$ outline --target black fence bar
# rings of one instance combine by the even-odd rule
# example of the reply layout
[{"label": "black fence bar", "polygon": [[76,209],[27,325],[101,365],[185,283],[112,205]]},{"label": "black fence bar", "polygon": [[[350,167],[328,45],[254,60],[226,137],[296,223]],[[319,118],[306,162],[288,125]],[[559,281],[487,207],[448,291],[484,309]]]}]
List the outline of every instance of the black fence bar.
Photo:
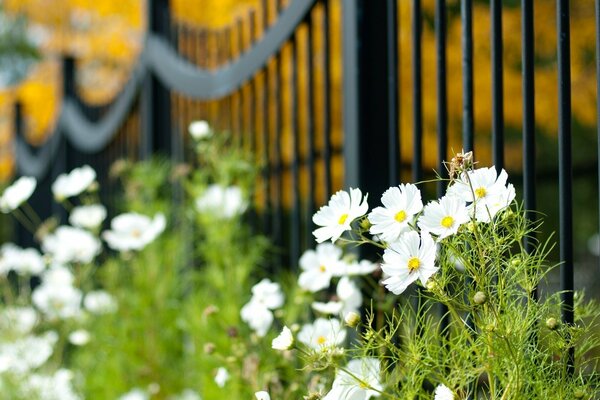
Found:
[{"label": "black fence bar", "polygon": [[[256,152],[256,116],[255,118],[256,110],[256,76],[248,84],[248,96],[249,100],[248,105],[249,110],[248,111],[248,128],[246,134],[248,134],[250,139],[249,147],[252,152]],[[249,14],[249,31],[250,49],[256,40],[256,25],[255,21],[256,17],[254,10],[251,10]]]},{"label": "black fence bar", "polygon": [[[600,0],[595,0],[595,19],[596,47],[596,66],[597,94],[600,94]],[[597,95],[597,105],[596,103],[597,111],[597,156],[599,161],[597,165],[598,185],[598,190],[599,212],[600,210],[600,96]],[[598,227],[600,233],[600,220]],[[600,241],[600,235],[599,233],[598,241]],[[599,216],[600,218],[600,211]]]},{"label": "black fence bar", "polygon": [[331,87],[330,64],[330,25],[329,0],[322,0],[321,3],[323,14],[323,51],[322,55],[323,87],[323,110],[323,153],[324,171],[325,195],[327,199],[331,196],[333,188],[332,182],[331,161],[331,120],[330,116],[331,112]]},{"label": "black fence bar", "polygon": [[[522,37],[522,82],[523,104],[523,189],[524,203],[526,218],[531,221],[535,218],[533,213],[537,206],[536,195],[536,167],[535,126],[534,55],[534,27],[533,0],[521,0],[522,11],[521,15]],[[534,249],[534,237],[524,239],[524,247],[527,253],[531,253]],[[537,300],[537,289],[532,294],[533,298]]]},{"label": "black fence bar", "polygon": [[504,166],[504,129],[503,84],[503,52],[502,29],[502,0],[491,0],[490,4],[491,34],[491,53],[492,75],[492,143],[493,163],[499,172]]},{"label": "black fence bar", "polygon": [[308,174],[308,184],[306,223],[306,243],[312,243],[313,239],[312,233],[312,216],[316,210],[315,197],[315,189],[316,175],[315,166],[316,162],[315,155],[315,128],[314,117],[316,113],[314,94],[314,69],[313,64],[314,60],[313,53],[314,39],[312,18],[312,12],[306,22],[307,33],[306,46],[306,59],[305,68],[307,76],[306,93],[306,130],[307,146],[306,151]]},{"label": "black fence bar", "polygon": [[412,178],[413,182],[418,182],[422,180],[422,147],[423,125],[422,100],[422,70],[421,66],[422,52],[421,43],[422,29],[421,0],[412,0],[412,55],[413,111],[413,141],[412,164]]},{"label": "black fence bar", "polygon": [[[446,17],[447,13],[445,0],[436,0],[435,7],[435,18],[436,52],[437,56],[436,58],[437,74],[436,78],[437,96],[437,165],[438,173],[442,178],[446,178],[448,174],[444,163],[447,157],[448,137],[447,131],[448,127],[447,86],[447,68],[446,49],[447,41],[446,37],[447,27]],[[446,188],[446,183],[442,180],[437,181],[437,194],[439,198],[444,195]]]},{"label": "black fence bar", "polygon": [[399,89],[399,53],[398,48],[399,44],[398,35],[398,9],[397,0],[387,0],[387,19],[386,23],[387,37],[388,66],[387,74],[388,88],[387,86],[388,108],[388,161],[390,173],[389,176],[389,185],[392,186],[398,185],[400,181],[400,135],[399,128],[400,112],[399,97],[398,93]]},{"label": "black fence bar", "polygon": [[273,157],[274,167],[275,181],[273,186],[275,203],[274,206],[274,213],[272,233],[274,239],[275,245],[279,247],[283,245],[282,235],[283,211],[282,199],[283,191],[283,173],[282,162],[281,135],[283,123],[282,108],[282,103],[283,99],[281,87],[281,81],[282,71],[281,67],[282,61],[282,56],[280,52],[274,59],[274,71],[273,82],[274,89],[273,97],[275,104],[273,140],[274,140],[274,159]]},{"label": "black fence bar", "polygon": [[473,37],[472,14],[472,0],[461,0],[462,46],[463,104],[463,119],[462,124],[463,130],[462,134],[463,144],[464,151],[474,151],[474,107],[473,84]]},{"label": "black fence bar", "polygon": [[[262,166],[261,173],[263,188],[263,198],[264,206],[262,214],[262,222],[263,232],[268,235],[271,231],[271,211],[272,207],[271,198],[271,177],[270,148],[269,131],[270,133],[269,120],[270,113],[269,102],[269,93],[270,77],[268,64],[262,70],[263,78],[261,88],[261,123],[262,127],[261,138],[263,152],[262,157]],[[269,23],[268,14],[268,0],[262,0],[261,4],[262,18],[262,34],[267,31]]]},{"label": "black fence bar", "polygon": [[[574,321],[573,298],[574,281],[573,258],[573,233],[572,210],[572,168],[571,145],[571,100],[570,53],[570,23],[569,0],[557,0],[557,35],[558,75],[558,124],[559,146],[559,220],[560,224],[559,233],[561,265],[560,269],[561,283],[562,317],[563,323],[571,325]],[[569,351],[568,365],[570,373],[574,371],[574,351],[572,347]]]},{"label": "black fence bar", "polygon": [[293,267],[297,265],[300,256],[301,238],[300,201],[299,158],[299,144],[298,93],[298,49],[297,36],[293,36],[290,45],[290,69],[291,81],[289,86],[290,94],[290,124],[292,143],[292,181],[291,185],[292,193],[292,203],[290,231],[290,247],[289,251],[290,261],[289,265]]}]

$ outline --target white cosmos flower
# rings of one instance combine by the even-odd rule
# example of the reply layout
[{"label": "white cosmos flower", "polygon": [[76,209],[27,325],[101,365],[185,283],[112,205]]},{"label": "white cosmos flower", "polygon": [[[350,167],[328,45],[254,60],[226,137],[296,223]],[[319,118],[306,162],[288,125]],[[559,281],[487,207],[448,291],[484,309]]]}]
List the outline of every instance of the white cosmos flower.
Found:
[{"label": "white cosmos flower", "polygon": [[37,182],[35,178],[31,177],[21,177],[15,181],[12,185],[6,188],[0,198],[0,210],[4,213],[8,213],[15,210],[23,203],[29,199],[37,186]]},{"label": "white cosmos flower", "polygon": [[255,393],[255,396],[257,400],[271,400],[271,398],[268,392],[264,391],[260,391]]},{"label": "white cosmos flower", "polygon": [[218,218],[228,219],[241,214],[247,209],[248,205],[243,196],[241,188],[234,186],[225,187],[219,184],[211,184],[196,200],[196,207],[199,212],[208,213]]},{"label": "white cosmos flower", "polygon": [[322,400],[367,400],[373,397],[379,397],[383,387],[380,380],[380,364],[379,359],[367,357],[366,358],[354,359],[350,361],[344,370],[339,370],[333,383],[331,391],[324,396]]},{"label": "white cosmos flower", "polygon": [[290,329],[286,326],[284,326],[280,334],[276,338],[272,340],[272,348],[276,350],[282,350],[280,351],[288,350],[293,347],[294,342],[294,338],[292,333]]},{"label": "white cosmos flower", "polygon": [[69,263],[73,262],[86,263],[91,262],[101,249],[101,244],[99,240],[90,233],[82,229],[68,226],[60,226],[51,234],[45,236],[42,242],[42,249],[47,253],[52,256],[53,261],[59,263]]},{"label": "white cosmos flower", "polygon": [[331,301],[327,303],[315,302],[312,304],[312,308],[319,312],[326,314],[340,314],[345,315],[350,312],[357,312],[362,304],[363,299],[361,292],[356,283],[347,277],[342,277],[338,283],[336,293],[339,301]]},{"label": "white cosmos flower", "polygon": [[346,231],[351,229],[351,224],[355,219],[364,215],[368,211],[367,196],[366,194],[363,200],[361,189],[350,188],[350,195],[348,192],[341,190],[333,194],[327,205],[322,207],[314,214],[312,219],[314,223],[321,227],[312,232],[317,242],[321,243],[330,239],[334,242]]},{"label": "white cosmos flower", "polygon": [[442,384],[441,384],[436,387],[434,394],[435,394],[434,400],[454,400],[455,397],[454,394],[449,388]]},{"label": "white cosmos flower", "polygon": [[87,330],[83,329],[79,329],[70,333],[68,338],[70,343],[76,346],[83,346],[89,342],[90,340],[90,334]]},{"label": "white cosmos flower", "polygon": [[166,221],[165,216],[161,213],[156,214],[153,219],[141,214],[132,212],[121,214],[111,220],[111,230],[103,231],[102,237],[112,249],[119,251],[140,250],[156,239],[159,234],[163,232],[166,226]]},{"label": "white cosmos flower", "polygon": [[90,187],[96,178],[96,171],[88,165],[86,165],[81,167],[73,169],[69,174],[62,174],[57,177],[51,188],[54,196],[58,202],[70,197],[77,196]]},{"label": "white cosmos flower", "polygon": [[57,332],[49,331],[39,336],[29,335],[7,343],[0,344],[0,372],[10,371],[14,373],[22,374],[41,366],[49,359],[53,352],[54,346],[58,340]]},{"label": "white cosmos flower", "polygon": [[382,269],[389,277],[383,283],[387,289],[397,295],[405,291],[408,286],[419,278],[424,286],[430,276],[434,274],[439,268],[435,266],[436,246],[433,240],[429,234],[425,231],[420,237],[417,232],[411,231],[402,235],[398,241],[390,244],[388,248],[384,250]]},{"label": "white cosmos flower", "polygon": [[32,248],[23,249],[11,243],[7,243],[0,248],[0,275],[5,274],[12,270],[13,271],[20,275],[38,275],[45,269],[45,263],[40,253],[36,249]]},{"label": "white cosmos flower", "polygon": [[271,326],[274,318],[273,313],[263,304],[257,301],[250,300],[250,302],[243,306],[240,312],[241,318],[244,321],[254,330],[259,337],[264,337]]},{"label": "white cosmos flower", "polygon": [[448,194],[458,196],[467,202],[486,203],[492,198],[502,193],[506,188],[506,184],[508,176],[503,168],[498,176],[495,166],[486,168],[484,167],[462,173],[461,175],[448,190]]},{"label": "white cosmos flower", "polygon": [[271,310],[276,309],[282,306],[284,302],[284,296],[279,283],[273,282],[266,278],[253,286],[252,291],[252,300],[258,303]]},{"label": "white cosmos flower", "polygon": [[222,367],[219,367],[215,376],[214,380],[217,385],[222,388],[223,388],[230,377],[230,375],[226,368]]},{"label": "white cosmos flower", "polygon": [[480,202],[474,203],[469,206],[470,212],[473,213],[473,208],[475,212],[475,219],[479,222],[489,223],[495,216],[498,212],[508,207],[515,197],[515,190],[513,185],[509,184],[506,188],[497,195],[488,197],[485,202]]},{"label": "white cosmos flower", "polygon": [[88,293],[85,296],[83,303],[86,310],[94,314],[106,314],[115,312],[117,308],[117,303],[113,296],[112,296],[107,292],[103,290],[96,290]]},{"label": "white cosmos flower", "polygon": [[37,312],[31,307],[18,307],[13,306],[9,307],[6,307],[0,315],[0,331],[5,332],[12,332],[22,335],[29,334],[35,325],[36,325],[38,318]]},{"label": "white cosmos flower", "polygon": [[42,274],[42,284],[46,285],[57,286],[72,286],[74,281],[74,277],[72,273],[68,268],[61,264],[54,263]]},{"label": "white cosmos flower", "polygon": [[72,385],[73,373],[69,370],[62,368],[55,371],[53,375],[44,375],[36,373],[30,374],[24,386],[27,398],[33,399],[54,400],[79,400],[82,398],[76,392]]},{"label": "white cosmos flower", "polygon": [[97,229],[102,223],[106,217],[107,213],[106,208],[100,204],[96,204],[92,205],[87,205],[75,207],[71,212],[69,218],[70,224],[76,227],[92,230]]},{"label": "white cosmos flower", "polygon": [[384,207],[378,207],[374,209],[369,213],[368,218],[371,224],[370,233],[374,235],[379,235],[380,239],[384,241],[389,242],[397,240],[400,235],[410,229],[409,223],[412,221],[414,215],[418,213],[422,210],[423,206],[419,189],[414,184],[402,184],[396,187],[392,187],[385,191],[382,196],[381,201]]},{"label": "white cosmos flower", "polygon": [[456,233],[461,225],[469,221],[468,210],[465,201],[458,197],[446,195],[437,201],[432,201],[425,206],[423,214],[418,221],[418,225],[421,230],[437,235],[437,239],[440,240]]},{"label": "white cosmos flower", "polygon": [[189,125],[188,130],[190,134],[194,140],[200,140],[208,138],[212,135],[212,131],[210,126],[208,122],[204,120],[197,120],[199,121],[194,121]]},{"label": "white cosmos flower", "polygon": [[342,255],[342,250],[331,243],[323,243],[318,245],[315,250],[308,250],[304,252],[299,261],[300,267],[302,271],[298,281],[300,287],[311,292],[316,292],[329,286],[332,277],[344,270],[344,265],[341,259]]},{"label": "white cosmos flower", "polygon": [[346,332],[338,319],[333,318],[331,319],[317,318],[314,323],[304,325],[297,336],[298,341],[315,350],[327,350],[340,344],[346,339]]},{"label": "white cosmos flower", "polygon": [[32,298],[33,304],[45,315],[50,319],[65,319],[77,317],[81,314],[81,304],[82,294],[80,290],[70,285],[58,285],[48,284],[44,282],[33,291]]}]

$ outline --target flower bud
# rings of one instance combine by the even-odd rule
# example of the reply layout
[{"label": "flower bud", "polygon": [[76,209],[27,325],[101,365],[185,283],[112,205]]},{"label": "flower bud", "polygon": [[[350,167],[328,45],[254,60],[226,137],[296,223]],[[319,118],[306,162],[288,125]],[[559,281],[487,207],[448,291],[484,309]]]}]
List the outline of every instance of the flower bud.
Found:
[{"label": "flower bud", "polygon": [[208,305],[203,311],[203,316],[206,317],[207,317],[218,312],[218,307],[215,307],[217,306],[210,304],[212,305]]},{"label": "flower bud", "polygon": [[487,299],[486,294],[481,291],[477,291],[473,297],[473,302],[478,305],[481,305],[485,303]]},{"label": "flower bud", "polygon": [[579,389],[574,392],[574,396],[576,399],[580,399],[585,397],[585,392],[583,390]]},{"label": "flower bud", "polygon": [[214,343],[210,342],[209,342],[204,345],[204,353],[209,355],[213,353],[216,349],[216,345]]},{"label": "flower bud", "polygon": [[553,317],[551,317],[546,320],[546,325],[548,329],[553,330],[557,329],[559,322]]},{"label": "flower bud", "polygon": [[353,311],[351,311],[346,314],[344,319],[347,326],[353,328],[354,328],[360,324],[361,320],[360,315]]},{"label": "flower bud", "polygon": [[369,222],[368,218],[363,218],[360,222],[360,226],[362,229],[366,231],[370,229],[371,225],[370,220]]}]

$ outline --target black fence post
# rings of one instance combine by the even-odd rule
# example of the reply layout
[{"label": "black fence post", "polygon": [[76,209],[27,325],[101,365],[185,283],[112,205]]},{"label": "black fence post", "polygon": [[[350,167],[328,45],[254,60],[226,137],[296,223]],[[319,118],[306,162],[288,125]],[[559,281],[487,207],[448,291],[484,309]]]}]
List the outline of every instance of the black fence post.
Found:
[{"label": "black fence post", "polygon": [[360,187],[363,193],[369,193],[371,206],[377,205],[381,194],[389,187],[391,175],[398,176],[397,166],[388,164],[397,157],[387,157],[387,151],[398,152],[397,111],[390,107],[390,101],[394,101],[394,97],[388,95],[389,61],[397,62],[395,56],[389,52],[389,48],[397,45],[396,38],[387,34],[387,30],[381,28],[382,21],[388,21],[388,4],[384,1],[351,0],[343,3],[344,98],[344,117],[345,187]]},{"label": "black fence post", "polygon": [[[171,109],[170,92],[157,78],[149,72],[144,82],[142,104],[143,119],[141,136],[142,135],[140,154],[141,158],[145,159],[156,152],[160,152],[170,154],[172,149],[171,120]],[[166,40],[169,40],[170,34],[170,19],[169,0],[149,0],[147,3],[148,35],[154,35],[159,36]]]}]

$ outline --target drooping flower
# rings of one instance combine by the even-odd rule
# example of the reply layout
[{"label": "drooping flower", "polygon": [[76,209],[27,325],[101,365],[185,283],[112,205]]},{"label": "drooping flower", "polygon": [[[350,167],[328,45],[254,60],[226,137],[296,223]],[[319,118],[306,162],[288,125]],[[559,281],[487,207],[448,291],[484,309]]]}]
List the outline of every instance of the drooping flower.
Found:
[{"label": "drooping flower", "polygon": [[241,188],[236,186],[232,186],[226,187],[219,184],[211,184],[196,200],[196,207],[199,212],[204,213],[209,213],[218,218],[229,219],[241,214],[247,209],[248,204],[243,195]]},{"label": "drooping flower", "polygon": [[45,264],[41,254],[36,249],[32,248],[23,249],[11,243],[7,243],[0,248],[0,275],[3,275],[7,273],[11,270],[20,275],[38,275],[44,270]]},{"label": "drooping flower", "polygon": [[425,232],[420,236],[417,232],[411,231],[402,235],[398,241],[390,244],[388,248],[384,251],[382,269],[389,277],[383,282],[387,289],[397,295],[405,291],[408,286],[419,278],[423,285],[425,285],[430,276],[434,274],[439,268],[435,266],[436,248],[435,243],[429,234]]},{"label": "drooping flower", "polygon": [[115,312],[117,308],[117,303],[113,296],[112,296],[107,292],[103,290],[96,290],[87,293],[84,298],[83,304],[85,309],[93,314],[107,314]]},{"label": "drooping flower", "polygon": [[212,135],[212,131],[210,126],[208,122],[204,120],[197,120],[199,121],[194,121],[188,126],[188,130],[190,134],[194,140],[200,140],[208,138]]},{"label": "drooping flower", "polygon": [[70,173],[59,175],[52,185],[51,189],[55,199],[61,201],[67,198],[79,195],[90,187],[96,178],[96,171],[88,165],[85,165],[81,167],[73,169]]},{"label": "drooping flower", "polygon": [[338,283],[336,291],[338,301],[331,301],[327,303],[315,302],[312,304],[312,308],[319,312],[326,314],[340,314],[345,315],[350,312],[357,312],[361,305],[363,300],[361,292],[356,283],[347,277],[342,277]]},{"label": "drooping flower", "polygon": [[442,384],[441,384],[436,387],[434,394],[435,394],[434,400],[454,400],[455,397],[454,394],[449,388]]},{"label": "drooping flower", "polygon": [[317,246],[315,250],[308,250],[304,252],[299,261],[302,272],[299,277],[298,283],[301,288],[313,292],[326,288],[330,285],[331,278],[338,273],[343,270],[343,263],[341,259],[342,255],[342,250],[336,246],[330,243],[322,243]]},{"label": "drooping flower", "polygon": [[315,350],[327,350],[340,344],[346,339],[346,332],[338,319],[333,318],[331,319],[317,318],[313,323],[304,325],[297,336],[298,341],[306,345]]},{"label": "drooping flower", "polygon": [[314,214],[312,219],[314,223],[321,227],[312,232],[317,242],[321,243],[330,239],[334,243],[346,231],[351,229],[351,223],[356,219],[364,215],[368,210],[367,199],[368,195],[365,195],[363,200],[361,189],[350,188],[350,195],[348,192],[341,190],[333,194],[327,205],[322,207]]},{"label": "drooping flower", "polygon": [[364,357],[366,358],[355,359],[351,360],[344,369],[339,370],[333,383],[332,388],[323,398],[323,400],[367,400],[373,397],[379,397],[383,387],[380,380],[380,363],[378,358]]},{"label": "drooping flower", "polygon": [[42,242],[42,247],[45,252],[52,256],[53,261],[59,263],[69,263],[73,262],[86,263],[91,262],[101,249],[101,244],[99,240],[86,230],[81,229],[68,226],[60,226],[51,234],[45,236]]},{"label": "drooping flower", "polygon": [[18,179],[10,186],[5,189],[0,199],[0,211],[7,213],[13,211],[30,198],[37,185],[37,180],[32,177],[25,177],[25,176]]},{"label": "drooping flower", "polygon": [[111,230],[103,231],[102,237],[111,248],[118,251],[140,250],[157,238],[159,234],[163,232],[166,226],[166,221],[165,216],[161,213],[156,214],[153,219],[141,214],[132,212],[118,215],[111,222]]},{"label": "drooping flower", "polygon": [[229,373],[225,367],[219,367],[215,376],[214,380],[216,384],[220,387],[224,387],[226,383],[229,379],[230,378],[230,374]]},{"label": "drooping flower", "polygon": [[418,219],[418,225],[421,230],[437,235],[437,239],[440,240],[456,233],[461,225],[469,221],[469,216],[465,201],[458,197],[446,195],[437,201],[432,201],[424,207],[423,215]]},{"label": "drooping flower", "polygon": [[415,215],[421,211],[423,207],[420,190],[414,184],[402,184],[396,187],[392,187],[385,191],[382,196],[381,201],[384,207],[378,207],[374,209],[369,213],[368,218],[371,224],[370,233],[374,235],[379,235],[380,239],[387,242],[391,242],[397,240],[402,233],[410,230],[410,223]]},{"label": "drooping flower", "polygon": [[291,349],[294,343],[294,338],[292,333],[290,329],[286,326],[284,326],[281,332],[277,337],[272,340],[272,348],[276,350],[280,350],[282,351]]},{"label": "drooping flower", "polygon": [[255,393],[255,396],[257,400],[271,400],[271,398],[268,392],[264,391],[260,391]]},{"label": "drooping flower", "polygon": [[102,223],[106,217],[107,213],[106,208],[100,204],[96,204],[92,205],[88,205],[75,207],[71,212],[69,218],[70,224],[76,227],[92,230],[97,229]]}]

